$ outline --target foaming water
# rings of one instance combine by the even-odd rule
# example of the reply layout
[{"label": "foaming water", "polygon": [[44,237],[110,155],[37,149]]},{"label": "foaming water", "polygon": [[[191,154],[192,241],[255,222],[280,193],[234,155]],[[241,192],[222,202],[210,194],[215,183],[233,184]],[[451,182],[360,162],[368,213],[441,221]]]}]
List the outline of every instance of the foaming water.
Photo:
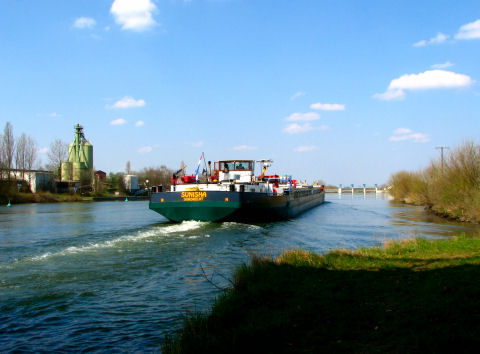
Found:
[{"label": "foaming water", "polygon": [[[190,221],[185,221],[181,223],[165,226],[156,226],[149,228],[146,230],[139,230],[135,232],[126,234],[116,238],[102,242],[96,243],[90,243],[86,245],[76,246],[72,246],[57,252],[47,252],[41,255],[28,258],[32,261],[40,261],[52,257],[67,256],[70,254],[87,253],[97,251],[106,248],[112,248],[124,246],[128,246],[129,243],[140,242],[149,242],[154,238],[177,234],[183,238],[184,233],[201,228],[201,227],[209,224],[208,222]],[[192,235],[187,237],[191,239],[202,237],[200,236]],[[209,235],[204,235],[204,237],[209,237]]]},{"label": "foaming water", "polygon": [[326,203],[292,220],[274,223],[245,224],[232,222],[214,223],[190,221],[174,225],[149,209],[146,202],[23,205],[0,209],[0,327],[0,340],[3,352],[72,351],[115,352],[159,351],[159,345],[165,336],[181,326],[184,314],[208,309],[221,288],[228,287],[234,270],[254,254],[276,256],[286,249],[302,248],[321,253],[337,247],[351,248],[376,245],[387,239],[418,236],[439,238],[460,233],[471,234],[479,232],[471,225],[448,222],[428,214],[421,208],[394,205],[382,196],[328,195]]}]

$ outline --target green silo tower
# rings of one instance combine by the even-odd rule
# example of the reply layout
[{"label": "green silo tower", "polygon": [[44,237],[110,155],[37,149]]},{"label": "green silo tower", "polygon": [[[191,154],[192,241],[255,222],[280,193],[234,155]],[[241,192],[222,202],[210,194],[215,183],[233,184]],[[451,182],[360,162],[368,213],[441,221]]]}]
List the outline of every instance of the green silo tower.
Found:
[{"label": "green silo tower", "polygon": [[73,142],[69,146],[69,156],[67,161],[62,164],[61,169],[62,173],[61,180],[67,182],[83,182],[91,185],[93,173],[93,145],[86,140],[83,132],[83,128],[79,123],[75,127],[75,137]]}]

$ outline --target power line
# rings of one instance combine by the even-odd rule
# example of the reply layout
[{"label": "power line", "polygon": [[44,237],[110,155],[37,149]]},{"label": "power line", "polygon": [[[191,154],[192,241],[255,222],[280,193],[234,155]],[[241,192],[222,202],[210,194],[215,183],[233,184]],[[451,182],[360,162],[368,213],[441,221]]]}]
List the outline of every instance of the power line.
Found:
[{"label": "power line", "polygon": [[444,166],[444,151],[445,149],[449,149],[449,147],[447,146],[437,146],[436,149],[441,151],[441,167],[443,172]]}]

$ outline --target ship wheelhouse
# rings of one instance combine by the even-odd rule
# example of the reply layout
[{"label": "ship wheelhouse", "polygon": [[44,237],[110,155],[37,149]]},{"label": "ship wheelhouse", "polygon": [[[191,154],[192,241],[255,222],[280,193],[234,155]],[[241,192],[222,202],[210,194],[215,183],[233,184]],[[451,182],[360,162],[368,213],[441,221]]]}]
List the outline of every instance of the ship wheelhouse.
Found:
[{"label": "ship wheelhouse", "polygon": [[255,160],[225,160],[223,161],[218,161],[214,163],[214,177],[218,182],[227,181],[235,181],[238,183],[249,183],[254,180],[254,176]]}]

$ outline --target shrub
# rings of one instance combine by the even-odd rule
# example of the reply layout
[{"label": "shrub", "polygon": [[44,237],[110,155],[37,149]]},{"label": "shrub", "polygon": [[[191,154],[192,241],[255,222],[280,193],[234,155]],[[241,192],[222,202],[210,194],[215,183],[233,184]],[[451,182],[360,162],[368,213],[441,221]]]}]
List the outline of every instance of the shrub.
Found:
[{"label": "shrub", "polygon": [[423,172],[415,172],[401,171],[391,176],[389,184],[392,186],[391,192],[392,196],[397,200],[409,203],[420,205],[429,203],[427,191],[427,182]]},{"label": "shrub", "polygon": [[428,205],[437,213],[464,221],[480,222],[480,147],[472,142],[467,141],[453,150],[445,161],[435,160],[421,172],[416,173],[401,171],[391,176],[390,181],[392,188],[391,194],[396,200],[419,205]]}]

